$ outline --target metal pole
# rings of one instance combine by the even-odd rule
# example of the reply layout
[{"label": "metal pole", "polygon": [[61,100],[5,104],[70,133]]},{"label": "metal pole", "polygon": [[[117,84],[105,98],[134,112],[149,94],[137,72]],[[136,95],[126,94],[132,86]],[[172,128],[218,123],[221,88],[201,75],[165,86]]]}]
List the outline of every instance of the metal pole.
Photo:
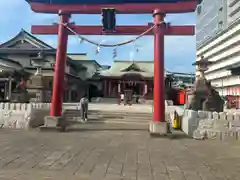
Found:
[{"label": "metal pole", "polygon": [[55,68],[53,85],[52,102],[51,107],[50,116],[54,116],[57,117],[61,116],[62,111],[62,107],[64,88],[64,79],[65,69],[66,59],[67,49],[68,35],[68,31],[64,24],[69,22],[70,16],[69,14],[64,13],[60,11],[59,13],[60,19],[60,23],[58,29],[58,46],[56,56],[56,63]]},{"label": "metal pole", "polygon": [[161,23],[164,21],[165,14],[160,13],[160,10],[156,9],[158,10],[155,10],[153,15],[155,24],[157,24],[157,25],[154,30],[154,111],[153,122],[164,122],[165,120],[165,102],[164,104],[165,98],[165,89],[164,84],[165,86],[164,79],[164,38],[165,24]]}]

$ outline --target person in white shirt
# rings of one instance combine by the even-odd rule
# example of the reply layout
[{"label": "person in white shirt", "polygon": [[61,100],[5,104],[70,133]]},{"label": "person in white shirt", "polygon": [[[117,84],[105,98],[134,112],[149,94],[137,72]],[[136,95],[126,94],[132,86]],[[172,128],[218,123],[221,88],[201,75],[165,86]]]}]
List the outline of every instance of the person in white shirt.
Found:
[{"label": "person in white shirt", "polygon": [[120,96],[121,103],[125,102],[124,101],[124,93],[121,93]]},{"label": "person in white shirt", "polygon": [[84,95],[82,99],[81,97],[80,103],[80,107],[81,117],[83,121],[87,121],[88,115],[88,105],[89,101],[87,97],[87,95]]}]

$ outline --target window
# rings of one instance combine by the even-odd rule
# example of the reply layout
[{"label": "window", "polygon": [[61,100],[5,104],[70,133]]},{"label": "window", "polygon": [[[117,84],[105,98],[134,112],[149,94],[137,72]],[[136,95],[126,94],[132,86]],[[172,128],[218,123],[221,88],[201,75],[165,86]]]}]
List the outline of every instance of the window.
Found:
[{"label": "window", "polygon": [[203,6],[199,5],[197,7],[197,15],[200,15],[202,11],[202,7]]},{"label": "window", "polygon": [[218,28],[221,29],[223,28],[223,21],[219,21],[218,24]]}]

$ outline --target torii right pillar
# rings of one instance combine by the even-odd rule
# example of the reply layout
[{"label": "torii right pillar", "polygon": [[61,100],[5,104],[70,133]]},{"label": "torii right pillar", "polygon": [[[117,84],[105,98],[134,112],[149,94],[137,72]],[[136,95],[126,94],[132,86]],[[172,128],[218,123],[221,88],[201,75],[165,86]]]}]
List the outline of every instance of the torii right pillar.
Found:
[{"label": "torii right pillar", "polygon": [[156,9],[153,14],[155,27],[154,32],[154,112],[152,121],[150,123],[149,130],[151,135],[163,135],[169,133],[170,133],[169,122],[168,124],[165,120],[165,85],[164,81],[165,77],[164,66],[164,38],[166,31],[167,33],[167,28],[166,23],[164,23],[165,14],[161,13],[160,9]]}]

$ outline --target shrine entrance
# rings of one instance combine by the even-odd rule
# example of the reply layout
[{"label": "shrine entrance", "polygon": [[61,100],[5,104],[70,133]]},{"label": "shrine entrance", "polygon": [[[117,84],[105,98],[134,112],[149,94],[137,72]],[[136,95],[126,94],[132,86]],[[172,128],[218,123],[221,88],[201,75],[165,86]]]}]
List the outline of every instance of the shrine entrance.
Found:
[{"label": "shrine entrance", "polygon": [[140,74],[134,73],[127,73],[122,76],[122,81],[121,85],[122,84],[120,92],[124,91],[125,90],[131,90],[132,92],[132,94],[140,96],[144,96],[145,92],[146,93],[144,88],[145,88],[146,81],[144,79]]},{"label": "shrine entrance", "polygon": [[[127,0],[117,1],[111,0],[112,4],[108,4],[105,0],[97,0],[93,1],[85,0],[57,0],[53,2],[48,0],[28,0],[33,11],[43,13],[48,13],[59,14],[60,18],[60,23],[54,25],[32,26],[32,34],[58,34],[58,45],[56,57],[52,102],[50,116],[61,117],[62,109],[62,98],[64,90],[64,86],[62,82],[64,79],[64,74],[67,49],[68,35],[75,35],[80,38],[81,42],[84,41],[92,44],[97,47],[97,54],[99,51],[100,47],[114,47],[114,57],[117,57],[117,47],[130,43],[133,43],[143,36],[150,35],[154,35],[154,112],[152,121],[150,124],[149,129],[150,133],[159,134],[163,130],[162,125],[166,126],[165,119],[165,84],[164,80],[165,76],[164,67],[164,35],[194,35],[195,26],[173,26],[164,20],[167,13],[179,13],[194,12],[199,0],[144,0],[139,1]],[[131,26],[116,26],[116,13],[121,14],[153,14],[154,23],[148,23],[147,25]],[[78,26],[70,22],[70,18],[71,14],[102,14],[102,22],[103,26]],[[131,40],[126,41],[115,44],[105,44],[92,41],[81,35],[138,35]]]},{"label": "shrine entrance", "polygon": [[131,90],[133,93],[134,94],[140,95],[141,93],[141,84],[137,82],[127,82],[126,85],[125,89],[127,90]]}]

